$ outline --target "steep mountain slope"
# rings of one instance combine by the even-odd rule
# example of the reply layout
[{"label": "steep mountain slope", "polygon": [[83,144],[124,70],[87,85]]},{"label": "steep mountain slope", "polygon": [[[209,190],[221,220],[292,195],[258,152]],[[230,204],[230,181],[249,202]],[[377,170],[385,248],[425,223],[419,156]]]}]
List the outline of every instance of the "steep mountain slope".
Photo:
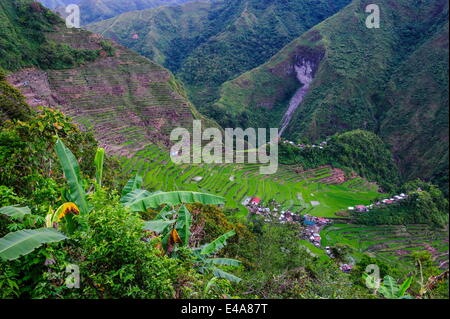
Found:
[{"label": "steep mountain slope", "polygon": [[53,9],[63,17],[66,17],[65,6],[72,4],[77,4],[80,9],[80,14],[81,24],[84,25],[95,22],[111,18],[126,12],[138,10],[142,10],[152,8],[156,8],[161,6],[182,4],[194,0],[38,0],[51,9]]},{"label": "steep mountain slope", "polygon": [[[88,29],[114,39],[120,43],[162,64],[174,72],[188,87],[190,96],[195,104],[201,111],[214,115],[214,110],[210,108],[211,103],[217,96],[217,88],[224,82],[264,62],[286,44],[313,26],[336,12],[351,0],[320,0],[316,1],[296,0],[277,1],[273,0],[222,0],[211,3],[190,3],[183,6],[163,8],[126,13],[115,18],[86,26]],[[215,119],[220,119],[221,115],[217,114]]]},{"label": "steep mountain slope", "polygon": [[[219,114],[224,114],[222,124],[250,126],[282,126],[282,119],[289,107],[290,101],[298,105],[288,112],[289,119],[284,135],[290,138],[305,138],[316,140],[339,132],[360,128],[376,132],[390,144],[405,176],[409,178],[418,176],[426,178],[441,176],[441,187],[448,176],[445,168],[448,163],[448,120],[445,116],[448,112],[448,25],[448,3],[444,0],[430,2],[382,0],[378,2],[381,10],[381,29],[368,29],[365,24],[366,17],[365,8],[371,1],[354,0],[350,5],[289,44],[265,64],[223,85],[220,99],[215,105]],[[309,88],[300,99],[293,101],[298,91],[307,81]],[[299,82],[300,76],[307,78]]]},{"label": "steep mountain slope", "polygon": [[[26,60],[26,56],[22,57],[23,65],[0,64],[4,69],[17,72],[8,74],[7,80],[22,91],[29,105],[35,107],[39,105],[59,107],[76,121],[86,127],[92,128],[98,140],[109,150],[116,154],[129,155],[152,142],[163,146],[168,145],[169,133],[175,127],[191,127],[193,118],[203,119],[188,100],[181,85],[177,82],[169,71],[129,50],[104,40],[99,36],[83,30],[66,29],[62,21],[49,11],[28,0],[9,0],[1,2],[0,14],[7,19],[1,21],[9,32],[10,38],[2,38],[6,43],[19,42],[27,43],[38,52],[30,51],[36,54],[36,59]],[[26,31],[29,25],[23,23],[23,12],[33,11],[35,21],[47,26],[36,33],[40,39],[31,41]],[[1,46],[2,52],[10,53],[14,48],[10,46]],[[78,59],[81,53],[86,54],[90,59]],[[55,43],[63,45],[64,53],[59,46],[54,47]],[[46,58],[54,62],[49,64],[44,63]],[[20,3],[21,11],[16,8]],[[29,68],[17,69],[24,66]]]}]

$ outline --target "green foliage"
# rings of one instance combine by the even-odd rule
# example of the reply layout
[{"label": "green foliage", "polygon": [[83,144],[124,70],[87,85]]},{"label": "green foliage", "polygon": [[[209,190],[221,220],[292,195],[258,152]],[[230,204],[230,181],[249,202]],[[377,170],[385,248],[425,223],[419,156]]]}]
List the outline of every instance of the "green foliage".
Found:
[{"label": "green foliage", "polygon": [[98,148],[94,159],[96,168],[96,182],[99,187],[101,187],[102,183],[103,171],[104,164],[105,150],[102,148]]},{"label": "green foliage", "polygon": [[126,195],[136,190],[141,188],[143,182],[142,177],[142,176],[137,173],[136,174],[133,178],[129,179],[127,183],[124,187],[122,191],[121,203],[122,202],[123,202]]},{"label": "green foliage", "polygon": [[322,149],[309,147],[303,150],[284,143],[279,144],[279,150],[280,162],[284,164],[294,164],[299,165],[304,169],[310,169],[324,165],[328,165],[348,171],[353,171],[372,182],[377,182],[384,191],[391,191],[396,190],[400,181],[398,169],[396,167],[392,155],[382,140],[373,133],[361,130],[356,130],[334,135],[330,138],[326,147]]},{"label": "green foliage", "polygon": [[[45,8],[38,3],[30,0],[15,0],[11,1],[3,1],[0,5],[0,66],[7,70],[16,71],[25,67],[36,66],[46,69],[64,69],[80,65],[98,58],[101,50],[97,50],[75,49],[64,43],[58,43],[48,39],[46,33],[51,33],[60,28],[64,28],[64,24],[63,20],[49,10]],[[105,43],[108,54],[112,52]]]},{"label": "green foliage", "polygon": [[382,284],[379,289],[379,291],[385,298],[390,299],[404,299],[409,297],[411,297],[405,294],[408,289],[410,286],[413,278],[411,277],[407,278],[401,285],[397,284],[393,278],[389,276],[385,276]]},{"label": "green foliage", "polygon": [[245,260],[246,272],[236,274],[242,278],[240,294],[248,296],[256,296],[260,298],[274,298],[278,299],[299,298],[366,298],[370,297],[365,288],[356,286],[347,274],[342,273],[335,263],[314,257],[300,245],[298,226],[293,224],[281,224],[267,223],[257,234],[256,240],[252,242],[243,242],[238,253]]},{"label": "green foliage", "polygon": [[[122,44],[168,68],[187,84],[190,96],[196,106],[205,114],[212,117],[225,127],[228,127],[223,112],[216,112],[212,104],[219,94],[218,89],[221,84],[265,62],[284,46],[316,24],[330,16],[349,3],[349,0],[330,1],[324,0],[313,1],[296,0],[276,1],[244,0],[232,0],[228,1],[197,2],[175,7],[169,6],[137,12],[130,12],[111,19],[86,26],[90,30],[118,40]],[[138,34],[138,39],[133,38],[133,34]]]},{"label": "green foliage", "polygon": [[41,53],[38,62],[39,66],[43,69],[68,69],[76,67],[85,64],[85,63],[95,61],[99,56],[101,50],[75,49],[69,45],[64,43],[58,43],[51,41],[49,41],[40,47]]},{"label": "green foliage", "polygon": [[394,204],[377,207],[366,213],[355,213],[354,216],[358,223],[370,225],[382,225],[387,224],[391,225],[410,224],[426,224],[436,228],[444,228],[448,223],[449,214],[448,201],[439,189],[435,185],[420,181],[406,183],[403,188],[407,194],[408,198]]},{"label": "green foliage", "polygon": [[216,205],[220,204],[224,204],[224,198],[217,196],[208,194],[193,192],[178,191],[176,192],[158,192],[150,195],[138,201],[135,201],[131,204],[126,204],[132,211],[139,212],[144,212],[152,208],[157,208],[163,204],[167,204],[173,206],[180,205],[178,204],[195,203],[212,204]]},{"label": "green foliage", "polygon": [[68,238],[65,235],[51,228],[39,228],[41,229],[29,230],[22,230],[10,233],[4,237],[0,239],[0,258],[7,260],[13,260],[28,254],[45,243],[57,242]]},{"label": "green foliage", "polygon": [[53,148],[56,134],[70,148],[74,150],[74,155],[78,158],[82,158],[81,167],[88,177],[94,176],[94,169],[92,163],[96,145],[95,141],[90,133],[81,132],[70,120],[60,112],[45,108],[25,122],[16,120],[6,122],[0,132],[0,184],[13,186],[16,194],[26,197],[30,202],[37,202],[43,205],[56,202],[61,193],[62,180],[56,154]]},{"label": "green foliage", "polygon": [[21,219],[26,215],[31,214],[31,210],[27,207],[9,206],[5,206],[7,207],[1,207],[0,209],[0,213],[12,218]]},{"label": "green foliage", "polygon": [[86,199],[86,194],[82,184],[80,170],[77,160],[73,154],[64,144],[59,138],[56,143],[56,152],[58,156],[59,161],[62,168],[70,190],[69,197],[72,201],[76,203],[80,210],[81,214],[86,214],[89,209]]},{"label": "green foliage", "polygon": [[[30,108],[26,103],[24,97],[19,90],[10,85],[6,80],[6,75],[4,71],[3,72],[0,66],[0,120],[1,121],[14,118],[24,120],[29,117]],[[2,122],[0,122],[0,126],[1,128]]]}]

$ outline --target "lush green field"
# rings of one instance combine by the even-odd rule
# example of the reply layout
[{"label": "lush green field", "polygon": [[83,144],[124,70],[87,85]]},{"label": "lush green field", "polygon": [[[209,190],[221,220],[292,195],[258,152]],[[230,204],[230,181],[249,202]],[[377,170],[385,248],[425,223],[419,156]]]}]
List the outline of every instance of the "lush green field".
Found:
[{"label": "lush green field", "polygon": [[326,228],[321,233],[323,246],[329,245],[330,246],[340,243],[349,245],[355,249],[354,257],[357,259],[365,252],[375,254],[376,257],[388,263],[395,263],[397,267],[406,269],[410,267],[411,258],[410,254],[414,251],[418,251],[427,250],[431,252],[435,261],[437,266],[446,260],[448,261],[448,233],[433,231],[428,227],[424,225],[392,226],[365,226],[346,224],[334,224]]},{"label": "lush green field", "polygon": [[[286,209],[290,209],[295,211],[304,210],[313,215],[325,217],[336,217],[335,213],[350,206],[360,204],[368,204],[379,194],[375,186],[360,178],[354,179],[340,185],[327,185],[320,181],[330,175],[330,168],[321,168],[305,172],[301,175],[295,173],[286,166],[280,166],[277,173],[273,175],[260,175],[258,164],[202,164],[198,165],[188,164],[177,165],[172,162],[167,151],[161,151],[157,146],[149,145],[133,157],[123,162],[124,172],[131,176],[132,172],[140,168],[146,188],[156,190],[189,190],[206,192],[226,197],[226,207],[239,211],[239,216],[244,216],[248,213],[240,203],[248,196],[258,196],[265,202],[274,199]],[[202,180],[198,182],[193,181],[193,177],[201,176]],[[321,203],[313,207],[310,201]]]}]

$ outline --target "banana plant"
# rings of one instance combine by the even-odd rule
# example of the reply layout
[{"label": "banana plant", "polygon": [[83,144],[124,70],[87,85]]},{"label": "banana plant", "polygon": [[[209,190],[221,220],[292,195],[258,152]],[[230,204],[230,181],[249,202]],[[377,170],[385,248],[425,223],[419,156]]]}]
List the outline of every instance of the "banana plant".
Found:
[{"label": "banana plant", "polygon": [[[44,244],[65,240],[80,225],[76,218],[77,215],[86,215],[89,211],[89,207],[86,198],[86,194],[81,181],[79,165],[74,155],[64,144],[59,138],[55,146],[55,150],[69,186],[69,191],[67,195],[74,202],[67,202],[60,206],[54,213],[51,207],[46,218],[46,227],[35,229],[28,229],[12,232],[0,239],[0,258],[6,260],[13,260],[30,253]],[[29,207],[8,206],[0,209],[0,213],[11,218],[21,219],[26,215],[31,215],[31,211]],[[95,163],[97,170],[97,183],[101,185],[104,152],[100,149],[97,153]]]},{"label": "banana plant", "polygon": [[[74,155],[64,144],[61,140],[57,139],[55,150],[62,168],[69,187],[65,197],[70,200],[63,204],[54,212],[51,207],[46,217],[46,227],[32,230],[28,229],[13,232],[0,239],[0,258],[8,260],[16,259],[31,252],[44,244],[64,240],[80,226],[84,225],[83,217],[91,210],[82,183],[79,165]],[[181,243],[188,246],[190,222],[190,214],[185,207],[179,210],[178,220],[167,222],[167,217],[173,212],[173,208],[182,204],[199,202],[205,204],[224,204],[224,198],[207,194],[191,192],[157,192],[151,193],[142,189],[142,177],[137,174],[127,184],[122,193],[121,203],[135,212],[144,212],[151,208],[155,209],[166,204],[158,216],[165,222],[151,225],[148,221],[146,226],[149,230],[154,229],[162,232],[170,225],[176,225],[166,237],[166,240],[170,239],[174,244]],[[20,219],[32,213],[28,207],[9,206],[0,208],[0,213],[10,218]],[[103,174],[104,149],[98,149],[95,159],[97,184],[100,188]]]},{"label": "banana plant", "polygon": [[[162,236],[162,247],[169,256],[174,249],[176,244],[180,244],[185,247],[189,246],[190,230],[192,222],[192,216],[188,209],[182,204],[178,210],[173,210],[169,204],[162,209],[154,220],[145,222],[144,226],[144,230],[151,231]],[[223,278],[233,282],[239,282],[241,279],[219,268],[219,266],[238,266],[241,264],[238,260],[227,258],[211,258],[225,246],[227,239],[235,235],[235,231],[229,231],[215,240],[199,248],[190,249],[196,261],[197,269],[200,273],[211,273],[218,278]],[[168,201],[172,204],[182,202],[180,201]]]},{"label": "banana plant", "polygon": [[194,255],[197,260],[197,268],[200,273],[212,273],[215,277],[219,278],[223,278],[236,283],[240,282],[242,279],[219,268],[218,266],[231,266],[235,267],[239,266],[241,262],[237,260],[228,258],[215,258],[211,257],[220,251],[226,244],[226,240],[231,237],[235,235],[235,231],[231,231],[224,234],[212,242],[194,250]]},{"label": "banana plant", "polygon": [[[51,227],[43,227],[45,228],[31,229],[26,229],[8,233],[7,235],[0,239],[0,259],[5,260],[14,260],[30,253],[44,244],[61,241],[67,239],[67,236],[63,233]],[[13,218],[20,217],[27,215],[31,215],[31,210],[27,207],[21,207],[12,206],[0,208],[0,213]],[[68,214],[64,211],[65,215],[61,215],[61,220]],[[60,210],[60,214],[64,213]]]},{"label": "banana plant", "polygon": [[103,170],[104,163],[105,151],[103,148],[98,148],[95,156],[94,161],[96,168],[96,187],[101,188],[102,184]]},{"label": "banana plant", "polygon": [[[409,299],[414,298],[405,293],[409,288],[412,282],[413,278],[411,277],[407,278],[402,284],[398,284],[395,279],[390,276],[385,276],[382,282],[380,282],[377,289],[375,293],[378,292],[384,297],[388,299]],[[367,283],[367,277],[371,282],[375,283],[375,280],[372,275],[364,274]]]},{"label": "banana plant", "polygon": [[410,277],[403,282],[403,283],[399,285],[391,276],[385,276],[382,284],[379,289],[380,294],[382,294],[385,298],[390,299],[408,299],[413,298],[405,293],[409,288],[412,282],[413,277]]}]

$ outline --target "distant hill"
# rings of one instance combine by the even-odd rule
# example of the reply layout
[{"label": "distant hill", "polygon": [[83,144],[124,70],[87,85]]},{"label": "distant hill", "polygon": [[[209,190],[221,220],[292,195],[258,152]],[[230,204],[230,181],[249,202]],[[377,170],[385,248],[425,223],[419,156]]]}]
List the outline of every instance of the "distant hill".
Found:
[{"label": "distant hill", "polygon": [[[112,43],[85,30],[67,29],[61,19],[37,3],[29,0],[9,0],[0,2],[0,42],[0,67],[7,71],[6,80],[21,91],[25,95],[27,103],[33,107],[41,105],[60,108],[84,128],[92,128],[98,141],[109,151],[115,154],[129,155],[151,143],[165,147],[169,144],[169,132],[176,127],[190,128],[194,118],[205,120],[189,101],[182,86],[169,71],[149,60],[121,46]],[[9,104],[13,109],[19,102],[6,104],[0,111],[0,119],[16,114],[18,110],[7,109]]]},{"label": "distant hill", "polygon": [[80,16],[81,24],[84,25],[95,22],[111,18],[126,12],[160,7],[161,6],[181,4],[195,0],[38,0],[47,7],[59,13],[62,17],[66,17],[65,7],[70,4],[77,4],[80,8]]},{"label": "distant hill", "polygon": [[304,99],[292,115],[284,134],[287,138],[317,140],[333,134],[359,128],[375,132],[387,142],[393,152],[405,178],[420,177],[433,180],[445,188],[448,177],[448,2],[444,0],[421,2],[405,0],[383,0],[378,2],[381,10],[381,29],[369,29],[364,25],[367,14],[364,9],[372,1],[354,0],[351,4],[332,17],[319,24],[289,44],[266,63],[224,84],[215,109],[223,125],[237,125],[259,127],[280,126],[292,97],[301,86],[296,69],[311,64],[313,80]]},{"label": "distant hill", "polygon": [[[126,13],[111,19],[88,25],[89,30],[111,38],[170,69],[183,81],[189,90],[189,94],[195,105],[204,113],[214,115],[214,110],[209,107],[218,96],[218,87],[224,82],[263,63],[289,42],[336,12],[351,1],[349,0],[319,0],[315,1],[303,0],[222,0],[211,2],[193,2],[181,6],[160,8]],[[216,118],[221,118],[220,113]]]}]

